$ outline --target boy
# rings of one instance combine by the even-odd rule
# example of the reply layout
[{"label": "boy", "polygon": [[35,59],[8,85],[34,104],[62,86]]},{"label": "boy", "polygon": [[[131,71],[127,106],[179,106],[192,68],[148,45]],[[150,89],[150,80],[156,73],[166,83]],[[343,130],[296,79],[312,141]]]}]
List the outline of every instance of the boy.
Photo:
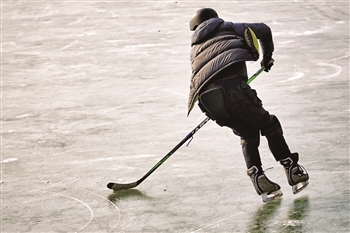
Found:
[{"label": "boy", "polygon": [[260,133],[267,138],[269,147],[275,159],[283,165],[290,185],[294,194],[298,193],[308,185],[309,176],[305,169],[298,164],[299,155],[290,151],[284,138],[282,128],[276,116],[272,115],[262,107],[262,103],[257,94],[247,83],[248,77],[245,61],[257,61],[259,57],[259,49],[257,45],[257,39],[259,39],[263,55],[261,66],[268,72],[273,64],[272,54],[274,50],[271,30],[265,23],[238,23],[226,22],[218,16],[217,12],[210,8],[204,8],[197,11],[190,22],[190,30],[194,31],[191,42],[191,63],[192,73],[188,107],[188,115],[192,109],[194,104],[198,99],[200,108],[210,119],[215,120],[217,124],[231,128],[236,135],[240,136],[243,153],[247,168],[247,173],[251,180],[257,193],[262,197],[263,202],[268,202],[283,195],[279,185],[269,180],[264,173],[258,148],[260,143]]}]

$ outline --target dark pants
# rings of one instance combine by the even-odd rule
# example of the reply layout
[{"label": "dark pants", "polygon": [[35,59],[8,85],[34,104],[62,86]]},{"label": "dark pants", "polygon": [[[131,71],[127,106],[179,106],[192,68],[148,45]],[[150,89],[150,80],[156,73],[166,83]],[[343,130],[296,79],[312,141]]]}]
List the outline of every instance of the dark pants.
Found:
[{"label": "dark pants", "polygon": [[199,105],[204,112],[220,126],[226,126],[232,129],[235,134],[241,137],[242,150],[246,163],[247,169],[255,165],[260,169],[262,165],[258,148],[260,144],[260,133],[267,138],[269,148],[277,162],[292,155],[284,138],[281,126],[276,116],[272,115],[262,107],[262,102],[258,97],[256,91],[252,89],[247,83],[247,73],[245,63],[241,63],[231,67],[224,72],[218,75],[218,77],[208,84],[202,89],[200,94]]}]

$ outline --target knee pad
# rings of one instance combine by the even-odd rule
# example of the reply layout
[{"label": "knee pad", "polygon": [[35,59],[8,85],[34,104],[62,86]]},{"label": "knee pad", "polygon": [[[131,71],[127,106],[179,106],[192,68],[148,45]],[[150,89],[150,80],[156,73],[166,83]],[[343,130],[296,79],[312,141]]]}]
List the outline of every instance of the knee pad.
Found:
[{"label": "knee pad", "polygon": [[270,115],[268,121],[268,126],[260,131],[262,136],[266,136],[268,138],[276,134],[283,134],[282,126],[281,125],[278,119],[275,115]]},{"label": "knee pad", "polygon": [[241,145],[244,146],[248,144],[252,144],[256,146],[257,147],[261,146],[260,145],[260,136],[258,132],[257,133],[248,137],[241,137]]},{"label": "knee pad", "polygon": [[274,122],[281,134],[283,134],[282,126],[281,125],[278,119],[275,115],[271,115],[272,118]]}]

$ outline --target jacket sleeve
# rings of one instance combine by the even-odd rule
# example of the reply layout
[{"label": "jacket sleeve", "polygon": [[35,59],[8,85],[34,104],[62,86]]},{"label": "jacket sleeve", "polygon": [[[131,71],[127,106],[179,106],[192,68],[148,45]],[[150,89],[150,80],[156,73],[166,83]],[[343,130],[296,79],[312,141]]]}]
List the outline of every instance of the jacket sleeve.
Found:
[{"label": "jacket sleeve", "polygon": [[248,27],[252,29],[256,35],[257,39],[259,39],[262,50],[262,54],[264,55],[268,55],[273,53],[274,49],[274,45],[273,41],[272,34],[270,27],[263,23],[234,23],[233,25],[236,32],[240,37],[244,37],[244,31],[246,27]]}]

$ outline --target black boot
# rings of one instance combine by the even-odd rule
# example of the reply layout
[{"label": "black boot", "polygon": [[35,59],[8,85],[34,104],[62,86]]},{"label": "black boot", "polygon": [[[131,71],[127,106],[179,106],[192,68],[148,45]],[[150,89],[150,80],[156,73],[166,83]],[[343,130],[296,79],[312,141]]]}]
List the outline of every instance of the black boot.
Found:
[{"label": "black boot", "polygon": [[247,174],[250,178],[258,195],[260,195],[263,201],[264,202],[268,202],[272,201],[277,198],[282,196],[283,194],[281,190],[279,185],[269,180],[261,169],[259,170],[255,165],[247,170]]},{"label": "black boot", "polygon": [[309,176],[307,172],[304,167],[300,166],[297,162],[298,162],[299,157],[298,153],[294,153],[289,157],[285,159],[279,161],[284,167],[288,181],[288,182],[292,187],[293,194],[297,194],[298,193],[307,187],[309,183],[308,180],[309,180]]}]

